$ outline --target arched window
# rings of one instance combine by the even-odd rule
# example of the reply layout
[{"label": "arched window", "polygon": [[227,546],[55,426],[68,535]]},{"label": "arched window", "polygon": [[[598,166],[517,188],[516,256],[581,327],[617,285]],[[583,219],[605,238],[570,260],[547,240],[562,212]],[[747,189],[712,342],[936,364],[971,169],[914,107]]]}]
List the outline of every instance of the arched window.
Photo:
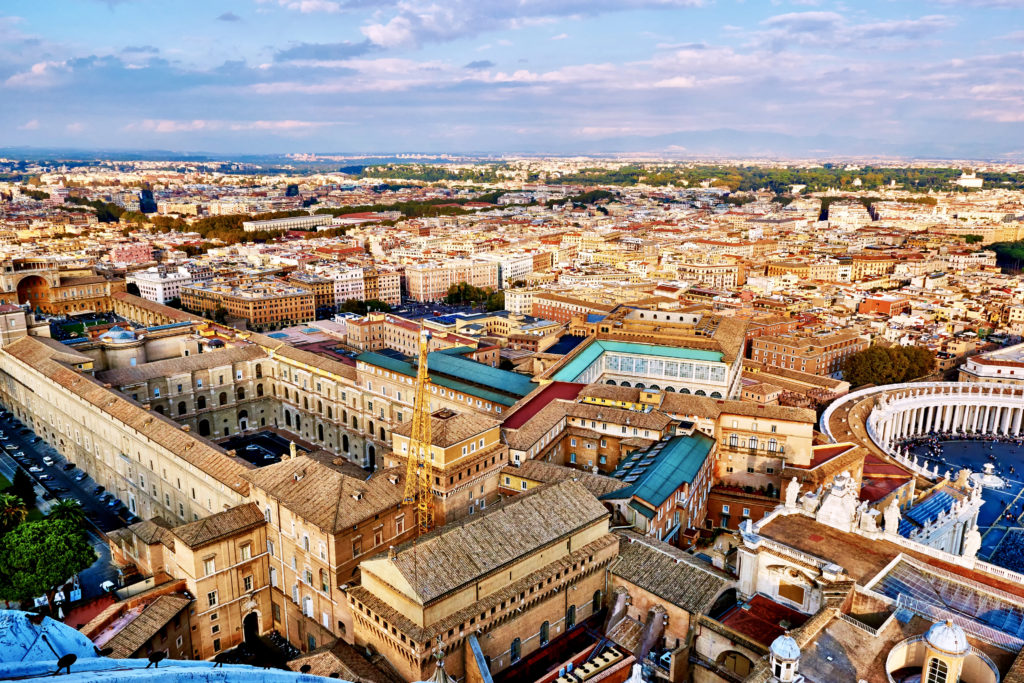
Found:
[{"label": "arched window", "polygon": [[319,441],[323,442],[324,438],[324,432],[323,425],[318,425],[318,437]]},{"label": "arched window", "polygon": [[244,400],[245,396],[245,392],[244,388],[239,388],[237,389],[236,396],[238,401]]},{"label": "arched window", "polygon": [[262,365],[260,364],[256,364],[255,369],[255,377],[257,378],[261,378],[263,377],[262,370]]},{"label": "arched window", "polygon": [[718,399],[722,398],[722,394],[720,392],[714,391],[716,392],[712,392],[711,397],[714,398]]},{"label": "arched window", "polygon": [[372,420],[367,421],[367,431],[371,439],[373,436],[374,428],[374,424]]},{"label": "arched window", "polygon": [[936,658],[930,659],[926,683],[947,683],[948,669],[947,665],[943,660]]},{"label": "arched window", "polygon": [[197,410],[202,410],[206,408],[206,400],[205,396],[199,396],[197,399]]},{"label": "arched window", "polygon": [[379,436],[380,440],[385,441],[386,441],[386,435],[385,428],[383,427],[379,427]]},{"label": "arched window", "polygon": [[352,428],[358,430],[358,421],[357,416],[353,415],[352,418]]},{"label": "arched window", "polygon": [[318,400],[317,403],[317,412],[322,414],[323,412],[323,408],[322,401]]},{"label": "arched window", "polygon": [[285,411],[284,414],[286,426],[291,426],[292,422],[290,413],[287,411]]},{"label": "arched window", "polygon": [[262,384],[258,384],[256,387],[256,395],[261,398],[264,394],[264,389]]},{"label": "arched window", "polygon": [[518,662],[521,657],[521,640],[517,638],[512,641],[510,648],[510,658],[512,663]]},{"label": "arched window", "polygon": [[778,444],[776,438],[771,438],[768,442],[768,450],[775,453],[778,449]]},{"label": "arched window", "polygon": [[308,397],[303,397],[303,399],[304,409],[308,411],[309,407]]},{"label": "arched window", "polygon": [[730,447],[734,447],[738,446],[738,435],[734,434],[732,434],[729,438],[729,445]]},{"label": "arched window", "polygon": [[700,396],[706,396],[706,392],[703,390],[697,390],[695,393],[695,395]]},{"label": "arched window", "polygon": [[347,435],[343,434],[342,437],[342,450],[347,453],[349,450],[349,439]]},{"label": "arched window", "polygon": [[593,594],[592,605],[592,611],[595,613],[601,610],[602,602],[602,594],[600,590],[598,590]]},{"label": "arched window", "polygon": [[209,436],[210,432],[210,426],[208,420],[203,420],[199,421],[198,428],[200,436]]},{"label": "arched window", "polygon": [[541,625],[539,634],[541,647],[546,646],[549,642],[549,622],[546,621]]},{"label": "arched window", "polygon": [[333,414],[332,407],[329,405],[327,408],[327,419],[331,420],[332,418],[333,420]]},{"label": "arched window", "polygon": [[162,415],[164,414],[165,410],[164,406],[160,405],[159,405],[155,407],[155,411]]},{"label": "arched window", "polygon": [[301,429],[301,423],[300,418],[298,414],[296,414],[295,419],[295,427],[296,431],[300,431]]},{"label": "arched window", "polygon": [[758,444],[758,442],[757,437],[753,436],[751,436],[748,441],[748,447],[753,450],[757,448]]},{"label": "arched window", "polygon": [[187,407],[186,403],[182,401],[178,403],[177,410],[179,415],[184,415],[187,411]]},{"label": "arched window", "polygon": [[221,392],[219,396],[219,404],[222,405],[226,405],[228,401],[226,392]]},{"label": "arched window", "polygon": [[566,629],[572,629],[576,624],[576,605],[570,605],[567,610],[566,617]]}]

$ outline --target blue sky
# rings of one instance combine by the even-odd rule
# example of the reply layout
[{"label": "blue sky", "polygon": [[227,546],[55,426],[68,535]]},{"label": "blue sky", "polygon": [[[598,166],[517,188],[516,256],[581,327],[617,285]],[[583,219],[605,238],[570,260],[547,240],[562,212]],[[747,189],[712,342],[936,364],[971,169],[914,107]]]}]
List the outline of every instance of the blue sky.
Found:
[{"label": "blue sky", "polygon": [[742,139],[748,148],[842,151],[847,154],[1024,155],[1024,0],[849,0],[295,0],[5,0],[0,5],[0,146],[154,149],[232,153],[297,152],[591,152],[629,150],[702,154]]}]

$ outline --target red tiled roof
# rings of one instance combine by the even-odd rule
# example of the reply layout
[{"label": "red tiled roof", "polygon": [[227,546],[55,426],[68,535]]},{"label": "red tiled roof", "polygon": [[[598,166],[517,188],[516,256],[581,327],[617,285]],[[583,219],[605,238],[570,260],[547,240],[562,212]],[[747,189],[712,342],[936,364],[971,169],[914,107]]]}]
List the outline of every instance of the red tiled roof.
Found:
[{"label": "red tiled roof", "polygon": [[[746,606],[736,605],[720,619],[721,623],[734,630],[745,635],[754,640],[768,646],[780,635],[805,623],[808,616],[773,601],[757,593]],[[786,625],[781,624],[785,621]]]}]

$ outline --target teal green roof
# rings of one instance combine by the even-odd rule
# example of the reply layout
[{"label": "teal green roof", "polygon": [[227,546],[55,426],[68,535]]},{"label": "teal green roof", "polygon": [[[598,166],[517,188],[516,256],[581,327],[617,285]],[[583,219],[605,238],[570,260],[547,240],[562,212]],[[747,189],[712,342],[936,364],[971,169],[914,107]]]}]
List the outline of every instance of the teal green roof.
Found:
[{"label": "teal green roof", "polygon": [[[461,381],[437,366],[442,365],[451,370],[465,372],[470,368],[439,362],[437,358],[449,358],[443,355],[436,356],[432,352],[428,357],[429,374],[432,384],[450,389],[504,406],[513,406],[518,399],[516,395],[508,396],[496,391]],[[356,356],[356,360],[412,377],[416,377],[416,368],[412,363],[395,359],[375,352],[365,352]],[[490,370],[507,375],[515,374],[493,368],[469,359],[459,359],[473,366],[472,370],[480,376],[476,379],[470,377],[471,381],[485,383],[482,377],[496,378],[484,371]],[[503,389],[501,382],[493,385],[496,389]],[[533,386],[529,378],[518,376],[523,378]]]},{"label": "teal green roof", "polygon": [[621,462],[611,476],[625,482],[629,486],[604,495],[603,499],[617,499],[636,498],[658,508],[683,484],[692,483],[709,456],[715,443],[714,439],[700,432],[695,432],[691,435],[677,436],[659,442],[648,449],[633,453]]},{"label": "teal green roof", "polygon": [[499,369],[461,356],[454,356],[432,351],[428,356],[428,368],[444,375],[504,393],[508,393],[518,397],[526,396],[537,387],[530,377],[517,373]]},{"label": "teal green roof", "polygon": [[631,501],[628,506],[633,509],[639,513],[643,516],[648,519],[654,519],[656,512],[650,508],[642,504],[635,501]]},{"label": "teal green roof", "polygon": [[617,341],[599,341],[595,340],[575,356],[551,378],[555,381],[573,382],[605,352],[623,353],[687,360],[722,362],[723,352],[696,349]]}]

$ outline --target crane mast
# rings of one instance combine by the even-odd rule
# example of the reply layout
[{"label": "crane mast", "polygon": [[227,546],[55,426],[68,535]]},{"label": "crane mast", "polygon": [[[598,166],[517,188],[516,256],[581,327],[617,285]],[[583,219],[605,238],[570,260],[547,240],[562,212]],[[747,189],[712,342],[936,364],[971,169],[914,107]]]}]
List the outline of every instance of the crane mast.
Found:
[{"label": "crane mast", "polygon": [[420,330],[418,364],[412,426],[408,455],[404,499],[407,504],[415,504],[417,521],[420,535],[428,532],[433,526],[433,494],[431,485],[433,476],[430,455],[432,436],[428,386],[429,380],[427,362],[428,349],[431,336],[429,330]]}]

